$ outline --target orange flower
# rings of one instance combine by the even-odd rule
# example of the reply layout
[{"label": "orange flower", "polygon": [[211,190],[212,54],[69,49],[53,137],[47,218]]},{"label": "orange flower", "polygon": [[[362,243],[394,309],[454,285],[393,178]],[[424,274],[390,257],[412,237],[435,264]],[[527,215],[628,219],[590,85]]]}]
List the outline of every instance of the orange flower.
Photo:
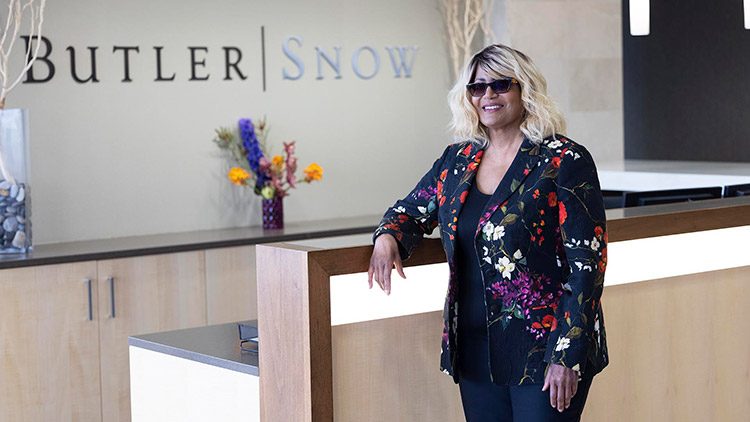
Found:
[{"label": "orange flower", "polygon": [[542,326],[546,328],[550,328],[550,331],[555,331],[557,327],[557,322],[556,318],[552,315],[547,315],[543,317],[542,322]]},{"label": "orange flower", "polygon": [[446,169],[444,169],[441,173],[439,177],[440,180],[443,181],[446,179],[448,170]]},{"label": "orange flower", "polygon": [[314,181],[321,180],[323,176],[323,168],[316,163],[312,163],[304,169],[305,176],[305,180],[309,182],[310,181]]},{"label": "orange flower", "polygon": [[596,226],[594,230],[595,234],[596,237],[600,237],[603,233],[603,231],[602,227],[598,226]]},{"label": "orange flower", "polygon": [[567,218],[567,213],[566,208],[563,202],[559,202],[559,224],[562,225],[564,224]]},{"label": "orange flower", "polygon": [[553,166],[553,167],[558,168],[560,167],[560,163],[561,159],[560,157],[556,157],[552,158],[551,162]]},{"label": "orange flower", "polygon": [[276,155],[272,157],[272,163],[275,167],[279,168],[283,165],[284,161],[284,158],[280,155]]},{"label": "orange flower", "polygon": [[539,197],[540,193],[539,189],[535,189],[533,192],[532,196],[535,200],[536,199]]},{"label": "orange flower", "polygon": [[233,184],[238,185],[243,185],[246,180],[251,176],[247,171],[242,168],[238,167],[232,167],[229,171],[227,177]]},{"label": "orange flower", "polygon": [[549,207],[556,207],[558,202],[556,192],[550,192],[548,196],[548,203]]},{"label": "orange flower", "polygon": [[464,191],[460,196],[459,201],[460,199],[460,203],[464,203],[466,198],[468,194],[468,191]]}]

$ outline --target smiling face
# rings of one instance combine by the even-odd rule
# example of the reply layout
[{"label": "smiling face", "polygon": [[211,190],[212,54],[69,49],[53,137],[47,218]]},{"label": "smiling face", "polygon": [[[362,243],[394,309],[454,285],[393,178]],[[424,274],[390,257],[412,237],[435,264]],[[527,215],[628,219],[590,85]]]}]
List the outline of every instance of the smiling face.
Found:
[{"label": "smiling face", "polygon": [[[519,84],[512,84],[510,90],[505,93],[500,93],[494,92],[489,86],[485,91],[481,97],[470,97],[475,110],[479,118],[480,123],[487,128],[489,132],[498,131],[518,130],[523,119],[524,111],[523,104],[521,98],[521,90]],[[496,79],[489,75],[487,71],[479,64],[472,82],[490,82]]]}]

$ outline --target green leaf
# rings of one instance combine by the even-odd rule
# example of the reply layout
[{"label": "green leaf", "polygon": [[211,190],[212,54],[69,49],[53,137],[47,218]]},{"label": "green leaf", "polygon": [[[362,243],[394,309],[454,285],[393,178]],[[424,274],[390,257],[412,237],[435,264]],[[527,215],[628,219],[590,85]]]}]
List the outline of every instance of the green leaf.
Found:
[{"label": "green leaf", "polygon": [[521,185],[519,188],[519,194],[522,194],[524,190],[524,185]]},{"label": "green leaf", "polygon": [[503,225],[510,225],[516,222],[518,218],[518,214],[514,214],[510,213],[512,214],[507,214],[503,219],[500,224]]},{"label": "green leaf", "polygon": [[[523,212],[524,211],[525,203],[521,201],[521,202],[518,203],[518,207],[521,212]],[[523,189],[523,185],[521,188],[521,192]]]},{"label": "green leaf", "polygon": [[581,305],[583,300],[583,293],[580,293],[578,297],[578,304]]},{"label": "green leaf", "polygon": [[520,307],[516,306],[514,309],[513,313],[516,318],[520,319],[524,319],[524,317]]},{"label": "green leaf", "polygon": [[511,188],[510,186],[511,191],[513,191],[517,190],[520,184],[520,181],[513,179],[511,183]]},{"label": "green leaf", "polygon": [[565,337],[572,339],[576,339],[580,337],[583,332],[582,328],[578,327],[572,327]]}]

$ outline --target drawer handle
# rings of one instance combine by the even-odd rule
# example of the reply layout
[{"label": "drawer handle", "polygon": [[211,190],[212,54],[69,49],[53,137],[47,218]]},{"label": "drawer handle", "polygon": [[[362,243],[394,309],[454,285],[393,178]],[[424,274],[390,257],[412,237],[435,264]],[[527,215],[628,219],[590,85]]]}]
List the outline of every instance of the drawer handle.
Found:
[{"label": "drawer handle", "polygon": [[115,294],[114,277],[108,277],[108,281],[110,289],[110,294],[111,314],[111,318],[115,318],[116,314],[115,301]]},{"label": "drawer handle", "polygon": [[85,281],[87,287],[88,303],[88,320],[91,321],[93,320],[93,313],[92,292],[92,280],[88,277]]}]

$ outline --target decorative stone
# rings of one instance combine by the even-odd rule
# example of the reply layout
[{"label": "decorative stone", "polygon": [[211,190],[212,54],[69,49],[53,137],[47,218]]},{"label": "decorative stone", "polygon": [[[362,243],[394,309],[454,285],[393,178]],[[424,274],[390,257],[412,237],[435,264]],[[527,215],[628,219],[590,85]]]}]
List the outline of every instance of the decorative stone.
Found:
[{"label": "decorative stone", "polygon": [[10,187],[10,195],[12,198],[16,198],[19,192],[19,186],[16,184],[15,184]]},{"label": "decorative stone", "polygon": [[1,182],[0,180],[0,189],[5,190],[9,190],[11,186],[11,183],[6,180],[2,180]]},{"label": "decorative stone", "polygon": [[17,248],[23,248],[27,245],[25,245],[26,241],[26,234],[22,231],[16,231],[12,241],[12,245]]},{"label": "decorative stone", "polygon": [[3,229],[7,232],[14,232],[17,230],[18,226],[18,222],[15,216],[11,216],[6,219],[5,220],[2,225],[3,225]]},{"label": "decorative stone", "polygon": [[15,196],[16,201],[21,202],[23,202],[25,198],[25,188],[21,187],[16,197]]}]

